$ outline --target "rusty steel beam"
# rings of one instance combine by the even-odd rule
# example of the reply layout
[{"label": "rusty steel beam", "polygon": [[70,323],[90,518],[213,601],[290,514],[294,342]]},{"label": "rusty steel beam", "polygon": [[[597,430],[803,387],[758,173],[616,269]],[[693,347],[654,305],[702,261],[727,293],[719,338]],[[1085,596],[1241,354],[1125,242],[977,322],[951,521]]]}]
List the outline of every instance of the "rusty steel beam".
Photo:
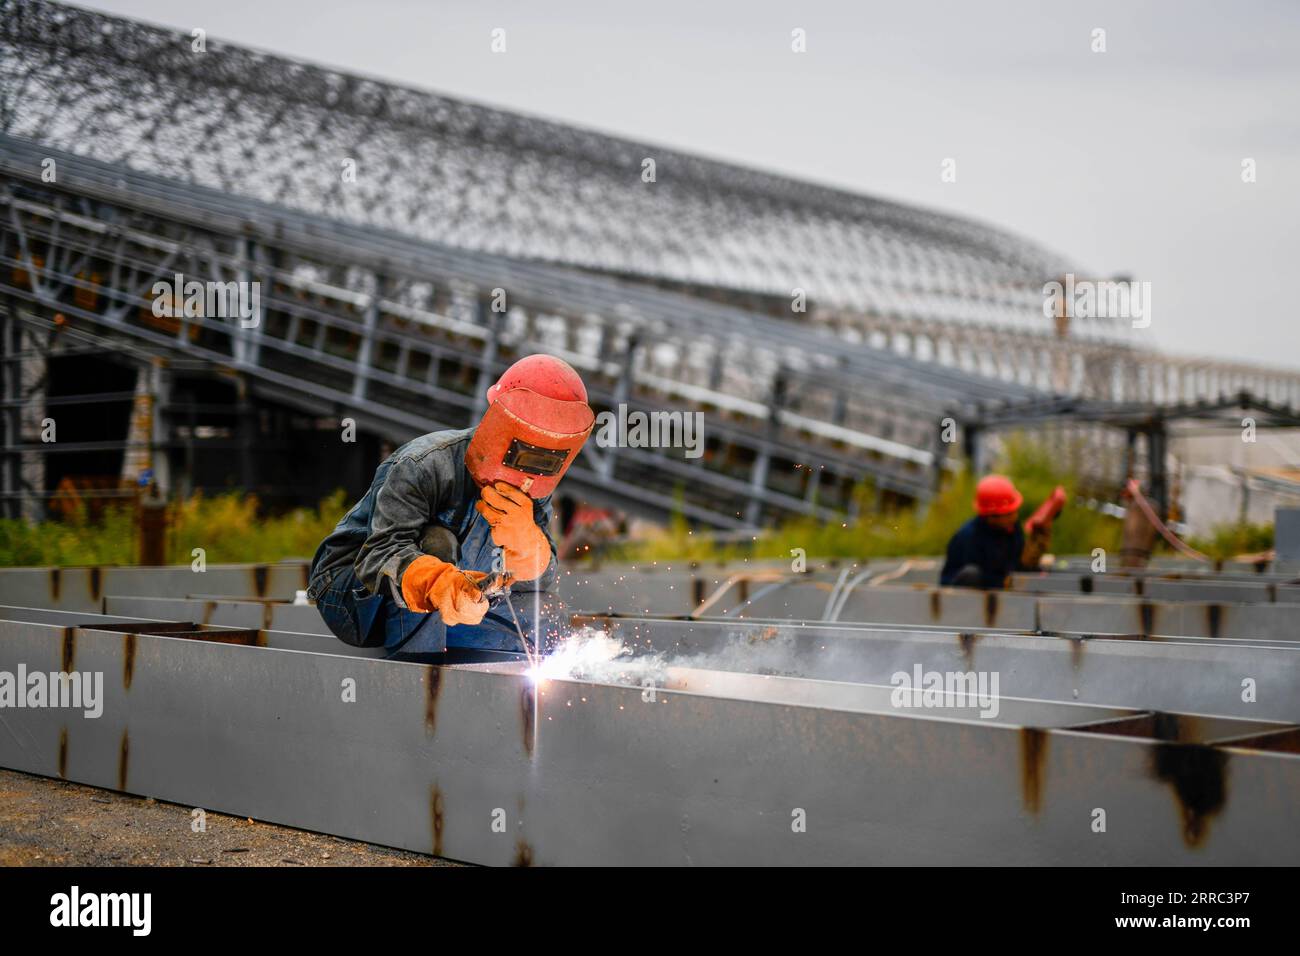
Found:
[{"label": "rusty steel beam", "polygon": [[1202,639],[1154,640],[1017,635],[995,632],[770,621],[677,620],[664,618],[596,616],[580,620],[619,638],[634,656],[658,655],[671,663],[705,668],[885,685],[898,673],[910,674],[919,665],[923,672],[997,673],[1002,694],[1015,697],[1144,709],[1207,713],[1244,718],[1300,722],[1300,644],[1255,645]]},{"label": "rusty steel beam", "polygon": [[296,591],[307,588],[308,563],[303,560],[262,564],[208,565],[200,572],[190,565],[155,567],[90,567],[10,568],[0,569],[0,604],[27,607],[36,606],[99,613],[106,594],[125,594],[142,596],[183,597],[193,593],[221,594],[292,601]]},{"label": "rusty steel beam", "polygon": [[[481,863],[804,864],[870,863],[1293,864],[1300,861],[1300,763],[1293,728],[1257,722],[1035,704],[1051,726],[1020,727],[931,711],[902,711],[877,700],[848,703],[806,681],[801,704],[788,702],[761,677],[675,670],[657,690],[559,679],[535,687],[518,665],[430,666],[53,625],[0,622],[0,669],[78,670],[105,674],[103,716],[49,708],[5,709],[0,765],[245,816]],[[695,679],[709,685],[699,693],[672,683]],[[1096,808],[1105,810],[1105,831],[1095,832]]]},{"label": "rusty steel beam", "polygon": [[1132,596],[1165,601],[1192,601],[1226,603],[1300,603],[1300,585],[1290,578],[1267,580],[1244,580],[1236,576],[1225,579],[1215,575],[1195,576],[1129,576],[1120,574],[1060,573],[1046,574],[1013,574],[1012,588],[1018,591]]}]

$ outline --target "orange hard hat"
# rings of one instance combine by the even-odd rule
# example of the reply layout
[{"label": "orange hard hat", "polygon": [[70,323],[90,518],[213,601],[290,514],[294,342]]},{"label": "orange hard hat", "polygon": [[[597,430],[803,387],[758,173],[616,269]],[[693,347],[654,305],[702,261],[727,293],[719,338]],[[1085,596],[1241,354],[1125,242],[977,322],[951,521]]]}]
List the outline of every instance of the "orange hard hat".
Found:
[{"label": "orange hard hat", "polygon": [[1007,476],[994,474],[982,478],[977,484],[974,504],[977,514],[981,516],[993,516],[1009,514],[1018,511],[1024,498]]},{"label": "orange hard hat", "polygon": [[466,466],[476,483],[482,486],[501,480],[521,489],[536,500],[550,495],[588,437],[596,419],[588,404],[586,388],[577,372],[562,359],[539,353],[516,361],[486,393],[490,404],[466,451]]}]

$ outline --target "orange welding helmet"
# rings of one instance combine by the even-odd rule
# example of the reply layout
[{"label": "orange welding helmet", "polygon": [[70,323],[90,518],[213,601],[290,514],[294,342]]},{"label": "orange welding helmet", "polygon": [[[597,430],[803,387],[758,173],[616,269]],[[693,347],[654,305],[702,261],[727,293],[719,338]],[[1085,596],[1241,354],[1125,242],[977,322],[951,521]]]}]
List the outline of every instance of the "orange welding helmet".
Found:
[{"label": "orange welding helmet", "polygon": [[596,420],[587,402],[587,391],[578,373],[563,360],[539,353],[516,361],[486,393],[490,404],[466,450],[466,468],[479,487],[502,480],[539,499],[549,496],[587,439]]},{"label": "orange welding helmet", "polygon": [[1023,501],[1023,497],[1008,477],[994,474],[982,478],[977,484],[974,504],[978,516],[993,516],[1009,514],[1018,511]]}]

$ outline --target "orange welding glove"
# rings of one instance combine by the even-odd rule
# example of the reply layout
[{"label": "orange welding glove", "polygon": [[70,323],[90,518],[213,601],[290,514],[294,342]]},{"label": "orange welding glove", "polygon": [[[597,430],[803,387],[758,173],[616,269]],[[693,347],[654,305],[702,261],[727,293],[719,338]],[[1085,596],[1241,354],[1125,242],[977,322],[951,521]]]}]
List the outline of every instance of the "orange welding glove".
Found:
[{"label": "orange welding glove", "polygon": [[489,608],[489,602],[473,584],[487,577],[484,572],[464,571],[431,555],[421,555],[407,566],[402,576],[401,587],[403,599],[410,610],[423,613],[439,612],[445,625],[479,624]]},{"label": "orange welding glove", "polygon": [[535,520],[532,499],[524,492],[502,481],[498,481],[483,488],[475,508],[490,523],[492,542],[502,549],[505,560],[505,569],[517,580],[527,581],[536,579],[544,573],[551,560],[550,542]]}]

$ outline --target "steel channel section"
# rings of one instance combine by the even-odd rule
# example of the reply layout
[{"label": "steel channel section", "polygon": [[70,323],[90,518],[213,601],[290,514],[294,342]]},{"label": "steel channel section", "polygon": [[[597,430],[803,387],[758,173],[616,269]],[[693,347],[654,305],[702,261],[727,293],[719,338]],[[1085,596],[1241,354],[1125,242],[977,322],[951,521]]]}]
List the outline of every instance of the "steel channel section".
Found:
[{"label": "steel channel section", "polygon": [[[834,620],[842,622],[871,622],[901,624],[926,624],[952,627],[1096,634],[1123,634],[1300,641],[1300,604],[1159,601],[1109,594],[1086,595],[905,586],[863,586],[850,590]],[[718,606],[725,617],[823,621],[830,587],[826,582],[793,577],[754,588],[744,602],[729,593]],[[582,610],[640,611],[650,607],[657,616],[672,612],[655,602],[652,595],[633,601],[616,599],[605,602],[608,607],[593,607],[580,596],[572,605]],[[599,582],[590,579],[589,586],[596,593]],[[630,592],[631,584],[619,583]]]},{"label": "steel channel section", "polygon": [[[180,597],[198,594],[291,600],[295,591],[306,587],[307,561],[286,561],[273,564],[210,565],[204,572],[195,572],[187,565],[152,568],[126,567],[20,568],[0,569],[0,599],[11,604],[40,604],[96,610],[103,594]],[[771,562],[745,562],[679,570],[627,566],[606,567],[596,570],[570,569],[561,578],[560,593],[585,610],[601,610],[600,599],[613,594],[613,610],[654,610],[673,613],[689,611],[700,594],[706,596],[738,576],[781,572],[785,565]],[[1157,593],[1136,594],[1137,586],[1173,588],[1177,600],[1197,600],[1197,588],[1221,588],[1237,603],[1284,603],[1294,595],[1300,604],[1300,586],[1287,587],[1285,581],[1227,580],[1220,576],[1198,580],[1187,577],[1165,580],[1119,575],[1056,574],[1016,576],[1018,591],[1003,592],[1008,595],[1027,592],[1064,592],[1068,595],[1160,599]],[[790,576],[790,582],[834,582],[841,569],[833,565],[815,572]],[[884,586],[932,585],[932,580],[911,581],[905,576]],[[879,564],[882,571],[899,566],[893,561]],[[854,589],[849,598],[869,587],[865,582]],[[865,562],[860,569],[877,569],[877,562]],[[932,576],[934,569],[922,569],[923,576]],[[742,589],[737,605],[748,599]]]},{"label": "steel channel section", "polygon": [[[642,688],[550,680],[536,693],[519,669],[429,666],[33,624],[0,624],[0,666],[104,672],[104,713],[96,720],[69,709],[5,709],[0,762],[15,769],[467,861],[491,864],[1046,864],[1293,864],[1300,861],[1300,756],[1263,749],[1145,739],[1112,732],[1036,729],[898,713],[868,713],[661,689],[648,701]],[[1227,738],[1255,733],[1245,724],[1204,729]],[[1090,828],[1097,807],[1107,809],[1106,833]],[[339,688],[355,680],[357,701],[344,704]]]},{"label": "steel channel section", "polygon": [[[889,686],[688,667],[665,667],[657,675],[655,690],[688,691],[712,697],[796,705],[846,711],[883,714],[896,713],[899,708],[891,701],[895,690]],[[1000,697],[996,713],[971,699],[945,693],[942,708],[942,718],[1016,727],[1067,728],[1132,717],[1139,712],[1129,708],[1110,708],[1067,702]],[[1230,720],[1220,718],[1187,716],[1199,726],[1198,735],[1264,733],[1290,728],[1286,723]],[[517,674],[528,665],[523,661],[498,661],[465,665],[496,674]]]},{"label": "steel channel section", "polygon": [[[1283,640],[1170,636],[1129,633],[1094,633],[1059,631],[1017,630],[1006,628],[969,627],[957,629],[950,625],[857,621],[802,621],[783,618],[734,618],[712,615],[703,615],[693,618],[667,618],[667,620],[685,620],[720,623],[734,622],[749,625],[771,625],[782,627],[815,628],[827,627],[838,631],[870,633],[880,631],[896,631],[900,633],[916,633],[957,634],[964,639],[968,636],[974,639],[988,635],[1026,636],[1036,638],[1059,638],[1072,641],[1152,641],[1167,646],[1218,646],[1248,648],[1296,649],[1300,643],[1294,640]],[[594,615],[574,614],[572,620],[587,623],[603,617],[629,621],[659,618],[654,615]]]},{"label": "steel channel section", "polygon": [[[1044,596],[1015,592],[984,593],[954,589],[859,587],[848,595],[839,620],[906,624],[930,622],[953,627],[983,627],[1092,634],[1150,634],[1164,636],[1235,637],[1275,641],[1300,639],[1290,606],[1269,603],[1165,602],[1107,594]],[[285,602],[306,584],[306,564],[299,561],[265,565],[210,566],[201,574],[185,566],[161,568],[21,568],[0,570],[0,603],[101,611],[107,594],[176,597],[199,593]],[[731,576],[714,570],[685,572],[575,571],[562,577],[557,593],[575,610],[595,612],[689,613],[699,602],[727,583]],[[824,615],[830,571],[813,580],[800,576],[777,585],[754,582],[732,583],[712,610],[747,617],[817,620]],[[263,624],[278,630],[309,630],[304,624]],[[310,619],[311,612],[295,612],[296,619]],[[239,626],[258,626],[254,621],[241,621]]]},{"label": "steel channel section", "polygon": [[[343,643],[329,633],[314,607],[226,602],[205,602],[152,598],[106,599],[107,604],[128,610],[125,614],[96,615],[86,612],[4,607],[0,605],[0,621],[52,624],[76,627],[93,627],[97,624],[137,623],[145,631],[149,623],[191,622],[199,628],[246,630],[256,631],[256,644],[273,649],[309,651],[359,657],[383,658],[388,653],[382,648],[358,648]],[[314,619],[314,630],[301,631],[290,628],[267,628],[262,625],[266,610],[274,606],[284,611],[308,612],[300,618]]]},{"label": "steel channel section", "polygon": [[1104,601],[1073,598],[1053,598],[1038,601],[1038,627],[1045,631],[1103,634],[1129,634],[1171,637],[1196,637],[1300,643],[1300,604],[1140,601]]},{"label": "steel channel section", "polygon": [[[1022,662],[987,669],[1016,675],[1017,687],[1013,695],[1075,701],[1095,687],[1111,695],[1128,686],[1135,696],[1104,696],[1099,702],[1137,707],[1185,711],[1204,709],[1204,701],[1180,675],[1199,682],[1213,681],[1201,647],[1192,661],[1182,661],[1174,644],[1145,645],[1135,661],[1130,642],[1088,641],[1089,667],[1079,668],[1084,646],[1083,641],[1036,638],[1018,647],[1003,634],[984,630],[956,635],[935,629],[920,634],[882,627],[861,631],[842,626],[811,630],[815,652],[801,652],[791,641],[809,639],[810,628],[771,627],[768,621],[739,631],[733,624],[721,629],[691,626],[688,639],[675,635],[672,622],[617,620],[605,624],[637,635],[636,647],[673,655],[723,655],[709,666],[749,673],[778,673],[828,680],[885,683],[898,670],[880,666],[881,642],[888,636],[898,645],[887,656],[913,654],[926,670],[972,667],[975,647],[980,647],[982,664],[992,654],[1021,656]],[[347,656],[383,657],[382,649],[356,649],[332,639],[314,608],[266,603],[109,597],[105,604],[121,615],[107,620],[190,620],[206,625],[259,629],[259,643],[269,648],[312,651]],[[1225,642],[1184,641],[1183,646],[1211,643],[1236,651],[1231,655],[1214,655],[1229,677],[1256,671],[1282,678],[1296,667],[1293,653],[1258,654]],[[1209,709],[1213,712],[1280,720],[1297,719],[1297,708],[1288,706],[1293,696],[1264,687],[1264,700],[1251,703],[1232,697]],[[88,615],[72,612],[40,612],[0,609],[0,618],[64,624],[93,624]],[[1053,681],[1038,680],[1033,670],[1047,662],[1063,669],[1065,648],[1069,653],[1070,670]],[[670,636],[667,642],[655,639],[659,623]],[[872,637],[870,645],[854,641],[854,637]],[[1166,670],[1172,657],[1179,674]]]},{"label": "steel channel section", "polygon": [[[921,672],[998,674],[999,692],[1005,696],[1175,712],[1215,714],[1240,718],[1300,722],[1300,647],[1236,645],[1213,641],[1178,642],[1037,636],[853,626],[630,618],[593,618],[590,622],[621,638],[634,655],[661,654],[670,664],[838,681],[888,685],[895,674]],[[1254,700],[1243,700],[1245,679],[1254,681]]]},{"label": "steel channel section", "polygon": [[1078,575],[1058,573],[1039,575],[1019,574],[1013,576],[1013,589],[1026,592],[1061,592],[1077,594],[1112,594],[1143,597],[1155,600],[1249,603],[1300,603],[1300,585],[1275,582],[1221,581],[1211,578],[1200,580],[1187,579],[1133,578],[1119,575],[1095,574]]},{"label": "steel channel section", "polygon": [[14,606],[41,606],[98,613],[101,609],[103,596],[111,593],[146,596],[177,597],[201,593],[292,601],[296,591],[307,588],[307,562],[287,561],[278,563],[237,565],[208,565],[204,571],[194,571],[190,565],[158,567],[107,567],[11,568],[0,570],[0,604]]},{"label": "steel channel section", "polygon": [[290,632],[298,634],[332,636],[314,605],[297,605],[264,601],[255,602],[225,599],[157,598],[107,595],[104,600],[105,610],[109,613],[136,619],[167,620],[191,620],[199,623],[244,628],[257,628],[272,632]]},{"label": "steel channel section", "polygon": [[[983,592],[965,589],[863,584],[847,593],[839,620],[938,623],[956,627],[981,627],[1097,633],[1256,638],[1298,641],[1300,632],[1289,600],[1300,606],[1300,589],[1250,583],[1150,582],[1150,589],[1171,595],[1162,601],[1155,593],[1143,598],[1132,593],[1133,579],[1111,579],[1090,595],[1062,586],[1061,590]],[[663,614],[688,613],[697,603],[691,597],[725,588],[712,611],[730,616],[822,620],[833,589],[834,572],[791,576],[780,582],[733,582],[727,587],[730,575],[711,571],[698,586],[691,573],[575,572],[562,579],[558,592],[576,610]]]},{"label": "steel channel section", "polygon": [[[979,591],[968,589],[881,586],[857,588],[848,597],[840,613],[838,621],[944,625],[954,627],[996,627],[1001,629],[1098,634],[1148,634],[1173,637],[1181,636],[1300,641],[1300,604],[1236,604],[1205,602],[1170,602],[1111,596],[1040,595],[1009,591]],[[752,607],[748,616],[784,617],[766,605]]]}]

